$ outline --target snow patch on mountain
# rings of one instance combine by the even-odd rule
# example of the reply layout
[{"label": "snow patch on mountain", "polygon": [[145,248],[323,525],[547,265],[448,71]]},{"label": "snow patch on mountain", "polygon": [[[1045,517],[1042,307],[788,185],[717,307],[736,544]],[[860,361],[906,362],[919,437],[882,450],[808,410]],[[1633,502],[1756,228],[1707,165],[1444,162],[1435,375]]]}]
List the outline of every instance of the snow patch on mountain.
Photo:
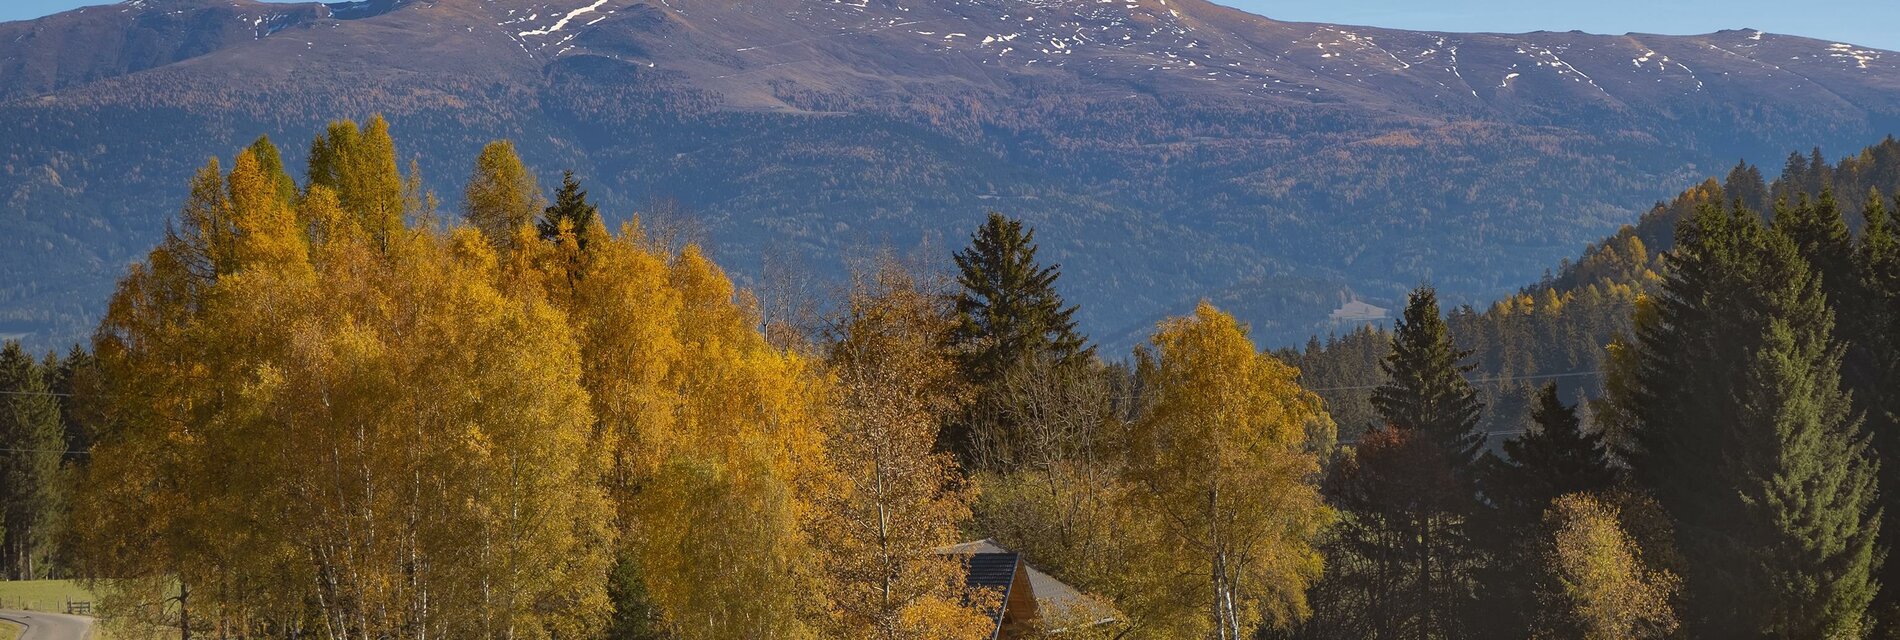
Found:
[{"label": "snow patch on mountain", "polygon": [[[519,32],[517,35],[521,37],[548,35],[559,31],[566,27],[571,21],[582,15],[596,11],[610,0],[596,0],[593,4],[573,10],[561,18],[550,27]],[[528,20],[532,20],[536,17],[532,16]]]}]

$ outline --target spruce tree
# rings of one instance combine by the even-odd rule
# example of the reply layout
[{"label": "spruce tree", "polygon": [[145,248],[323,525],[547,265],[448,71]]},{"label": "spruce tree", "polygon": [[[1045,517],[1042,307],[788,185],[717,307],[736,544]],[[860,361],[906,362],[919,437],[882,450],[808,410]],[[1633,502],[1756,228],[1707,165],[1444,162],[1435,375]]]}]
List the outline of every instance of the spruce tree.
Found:
[{"label": "spruce tree", "polygon": [[[1900,531],[1900,394],[1893,391],[1900,388],[1900,226],[1889,213],[1880,193],[1872,192],[1863,210],[1863,233],[1853,258],[1862,295],[1842,313],[1843,329],[1852,331],[1843,373],[1865,418],[1882,463],[1880,467],[1883,528],[1890,535]],[[1894,631],[1886,637],[1900,636],[1900,561],[1890,561],[1883,564],[1879,576],[1883,588],[1877,597],[1876,614],[1883,626]]]},{"label": "spruce tree", "polygon": [[1798,195],[1798,203],[1791,206],[1777,206],[1773,228],[1794,240],[1799,256],[1810,265],[1820,279],[1822,291],[1837,310],[1845,303],[1861,297],[1853,263],[1854,245],[1847,225],[1831,191],[1822,191],[1817,199],[1811,199],[1805,194]]},{"label": "spruce tree", "polygon": [[1769,188],[1759,168],[1749,164],[1745,161],[1740,161],[1731,171],[1722,184],[1724,194],[1739,201],[1752,210],[1763,211],[1769,203]]},{"label": "spruce tree", "polygon": [[87,453],[105,425],[104,408],[100,398],[106,394],[105,383],[94,354],[75,344],[58,364],[55,377],[51,385],[59,403],[66,460],[70,464],[85,465]]},{"label": "spruce tree", "polygon": [[[950,335],[960,375],[977,389],[976,400],[965,416],[942,431],[943,443],[963,456],[965,463],[977,463],[978,448],[1004,451],[1001,455],[982,454],[1007,459],[1022,437],[1023,425],[1017,424],[1021,412],[1005,405],[1009,402],[992,391],[1012,370],[1085,365],[1094,352],[1072,318],[1078,307],[1066,305],[1054,286],[1060,275],[1060,265],[1042,265],[1037,259],[1035,232],[1020,221],[992,211],[965,249],[954,254],[960,288],[955,301],[956,322]],[[988,463],[1007,464],[1007,460],[992,460]]]},{"label": "spruce tree", "polygon": [[56,397],[52,397],[45,370],[13,340],[0,349],[0,392],[0,432],[0,517],[7,532],[5,548],[0,550],[0,573],[18,581],[47,578],[54,550],[54,528],[63,509],[58,474],[64,451],[63,434]]},{"label": "spruce tree", "polygon": [[1512,637],[1527,628],[1539,606],[1538,589],[1551,581],[1539,523],[1553,500],[1567,494],[1608,489],[1617,480],[1600,433],[1585,433],[1575,407],[1563,403],[1553,382],[1537,390],[1531,400],[1530,425],[1523,435],[1503,443],[1504,458],[1485,454],[1481,463],[1481,486],[1484,497],[1495,508],[1478,519],[1478,537],[1492,554],[1491,563],[1479,573],[1485,601],[1495,613],[1479,621],[1494,637]]},{"label": "spruce tree", "polygon": [[958,363],[969,379],[981,385],[997,379],[1010,367],[1035,357],[1068,362],[1091,353],[1085,337],[1076,331],[1075,306],[1066,306],[1054,286],[1060,275],[1060,265],[1041,266],[1036,257],[1035,231],[1017,220],[992,211],[983,226],[973,233],[970,246],[954,255],[961,289],[956,301],[958,322],[952,339],[965,349]]},{"label": "spruce tree", "polygon": [[1371,402],[1381,418],[1392,427],[1415,430],[1445,451],[1462,476],[1466,475],[1485,441],[1485,434],[1477,429],[1483,407],[1465,376],[1474,366],[1464,363],[1472,351],[1459,349],[1452,343],[1445,320],[1441,317],[1435,291],[1432,287],[1422,287],[1412,293],[1406,307],[1393,332],[1391,352],[1381,366],[1387,381],[1373,392]]},{"label": "spruce tree", "polygon": [[598,209],[587,200],[587,192],[582,189],[573,172],[569,170],[563,172],[562,185],[556,195],[554,203],[546,208],[542,217],[537,223],[537,229],[541,238],[546,241],[558,238],[564,226],[571,231],[584,249],[585,243],[585,234],[598,218]]},{"label": "spruce tree", "polygon": [[1471,352],[1454,347],[1431,286],[1414,290],[1392,336],[1392,349],[1381,367],[1387,381],[1373,392],[1371,402],[1388,429],[1431,454],[1408,456],[1414,461],[1406,482],[1430,482],[1433,477],[1445,482],[1429,502],[1422,502],[1403,518],[1415,522],[1394,525],[1391,534],[1417,541],[1398,545],[1399,565],[1414,576],[1405,610],[1391,614],[1415,620],[1417,637],[1464,637],[1490,625],[1478,615],[1478,580],[1484,570],[1483,555],[1473,539],[1483,530],[1478,521],[1486,518],[1477,499],[1475,480],[1477,457],[1486,436],[1478,429],[1482,406],[1464,374],[1473,368],[1464,362]]},{"label": "spruce tree", "polygon": [[1683,222],[1654,321],[1641,323],[1635,412],[1641,423],[1634,460],[1639,475],[1675,521],[1687,582],[1689,631],[1699,637],[1836,637],[1858,635],[1875,588],[1876,464],[1869,456],[1868,440],[1840,382],[1841,347],[1832,335],[1834,319],[1817,276],[1788,236],[1764,228],[1758,216],[1742,209],[1724,211],[1710,205]]},{"label": "spruce tree", "polygon": [[1601,433],[1584,432],[1575,406],[1563,403],[1553,382],[1537,390],[1531,415],[1532,427],[1519,437],[1503,442],[1504,456],[1487,466],[1484,483],[1485,495],[1502,509],[1526,516],[1533,522],[1548,506],[1550,501],[1564,494],[1609,488],[1616,480]]}]

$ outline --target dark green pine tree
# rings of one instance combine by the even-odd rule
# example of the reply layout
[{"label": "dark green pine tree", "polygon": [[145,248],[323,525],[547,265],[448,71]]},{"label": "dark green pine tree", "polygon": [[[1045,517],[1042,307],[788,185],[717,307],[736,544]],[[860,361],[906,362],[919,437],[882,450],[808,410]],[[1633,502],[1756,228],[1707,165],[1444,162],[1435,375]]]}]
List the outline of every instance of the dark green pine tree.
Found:
[{"label": "dark green pine tree", "polygon": [[1641,422],[1634,459],[1638,475],[1674,519],[1687,588],[1686,626],[1694,637],[1835,637],[1860,635],[1875,588],[1876,464],[1840,379],[1841,348],[1832,335],[1834,320],[1819,280],[1788,236],[1765,228],[1755,213],[1707,206],[1679,225],[1677,248],[1652,321],[1641,322],[1635,413]]},{"label": "dark green pine tree", "polygon": [[1845,220],[1831,191],[1822,191],[1817,199],[1811,199],[1805,194],[1798,195],[1798,202],[1792,206],[1778,202],[1773,227],[1794,241],[1800,255],[1820,277],[1823,292],[1838,310],[1840,303],[1860,298],[1860,288],[1853,261],[1854,243]]},{"label": "dark green pine tree", "polygon": [[1563,403],[1553,382],[1536,391],[1531,414],[1532,426],[1524,434],[1502,443],[1505,456],[1486,466],[1484,486],[1485,496],[1503,510],[1525,516],[1529,522],[1534,522],[1555,498],[1571,493],[1606,489],[1616,482],[1616,473],[1610,465],[1607,449],[1600,433],[1585,433],[1574,406]]},{"label": "dark green pine tree", "polygon": [[[1853,257],[1862,293],[1842,314],[1843,331],[1852,331],[1843,373],[1866,420],[1881,462],[1882,531],[1900,533],[1900,394],[1893,391],[1900,388],[1900,225],[1889,213],[1878,191],[1871,193],[1863,212],[1863,232]],[[1876,598],[1875,612],[1886,637],[1900,637],[1900,559],[1884,563],[1877,577],[1884,587]]]},{"label": "dark green pine tree", "polygon": [[1530,425],[1523,435],[1503,443],[1504,458],[1485,453],[1481,463],[1481,486],[1484,497],[1496,509],[1484,512],[1478,520],[1478,537],[1493,559],[1479,574],[1483,600],[1492,613],[1477,620],[1488,637],[1520,637],[1531,625],[1539,606],[1540,588],[1554,583],[1545,556],[1542,518],[1551,501],[1565,494],[1609,489],[1618,478],[1609,462],[1608,449],[1599,433],[1585,433],[1574,406],[1563,404],[1554,382],[1537,390],[1531,400]]},{"label": "dark green pine tree", "polygon": [[1813,181],[1814,170],[1806,156],[1797,152],[1789,154],[1779,178],[1772,185],[1771,197],[1775,201],[1792,201],[1802,193],[1814,193],[1808,187]]},{"label": "dark green pine tree", "polygon": [[546,208],[543,217],[535,224],[542,240],[552,240],[559,236],[564,225],[574,233],[580,246],[585,247],[585,235],[598,217],[598,209],[587,200],[587,192],[582,189],[573,172],[569,170],[563,172],[562,185],[556,195],[554,203]]},{"label": "dark green pine tree", "polygon": [[1432,287],[1421,287],[1410,295],[1408,304],[1393,331],[1391,351],[1380,367],[1386,381],[1372,393],[1371,404],[1386,426],[1434,453],[1417,461],[1439,468],[1412,468],[1414,476],[1401,482],[1427,482],[1429,478],[1443,478],[1450,482],[1429,505],[1422,505],[1407,517],[1415,521],[1390,532],[1401,538],[1417,539],[1398,546],[1398,565],[1413,576],[1407,605],[1390,615],[1415,621],[1414,638],[1454,638],[1481,634],[1496,621],[1487,617],[1479,592],[1487,570],[1480,544],[1490,516],[1478,500],[1476,481],[1477,456],[1486,439],[1479,427],[1483,407],[1464,375],[1473,368],[1464,362],[1471,352],[1455,348]]},{"label": "dark green pine tree", "polygon": [[82,465],[88,462],[87,455],[105,423],[104,408],[98,399],[108,394],[98,360],[92,353],[75,344],[64,359],[59,361],[51,385],[58,401],[63,433],[64,447],[68,451],[66,460],[69,464]]},{"label": "dark green pine tree", "polygon": [[0,349],[0,393],[0,426],[0,518],[7,533],[0,555],[0,574],[17,581],[48,578],[55,549],[55,528],[63,509],[59,469],[65,452],[58,404],[47,382],[47,372],[13,340]]},{"label": "dark green pine tree", "polygon": [[1722,183],[1722,190],[1725,195],[1741,202],[1750,209],[1758,211],[1765,211],[1770,201],[1769,188],[1759,168],[1749,164],[1745,161],[1740,161],[1731,171]]},{"label": "dark green pine tree", "polygon": [[1054,285],[1060,276],[1059,265],[1042,266],[1036,259],[1035,230],[1026,228],[1022,221],[992,211],[984,224],[972,236],[970,247],[954,254],[961,289],[956,300],[957,323],[952,337],[959,347],[960,368],[969,380],[981,386],[994,382],[1009,368],[1030,360],[1071,362],[1093,354],[1085,336],[1077,332],[1073,316],[1078,307],[1066,305]]},{"label": "dark green pine tree", "polygon": [[974,401],[959,419],[951,421],[940,433],[942,447],[957,454],[966,465],[1003,470],[1012,468],[1027,448],[1025,413],[1002,389],[1013,374],[1019,380],[1063,379],[1052,368],[1089,366],[1093,349],[1076,329],[1075,307],[1066,305],[1054,286],[1060,275],[1058,265],[1044,266],[1038,262],[1034,231],[1015,219],[991,211],[983,225],[973,233],[970,246],[954,255],[960,289],[955,300],[956,322],[949,337],[960,375],[977,389]]},{"label": "dark green pine tree", "polygon": [[1432,287],[1421,287],[1410,295],[1408,303],[1393,332],[1391,352],[1381,366],[1387,381],[1372,392],[1371,403],[1386,424],[1398,428],[1415,430],[1446,451],[1461,476],[1467,476],[1485,442],[1485,434],[1477,429],[1483,408],[1465,375],[1474,367],[1464,363],[1471,351],[1458,349],[1452,342]]}]

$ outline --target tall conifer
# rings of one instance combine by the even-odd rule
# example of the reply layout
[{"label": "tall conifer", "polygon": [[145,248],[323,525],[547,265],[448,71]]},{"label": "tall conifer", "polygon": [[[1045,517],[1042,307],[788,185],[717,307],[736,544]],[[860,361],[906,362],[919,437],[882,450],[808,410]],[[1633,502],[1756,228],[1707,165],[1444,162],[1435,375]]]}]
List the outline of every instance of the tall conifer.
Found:
[{"label": "tall conifer", "polygon": [[1822,191],[1818,197],[1811,199],[1805,194],[1800,194],[1798,202],[1791,206],[1778,206],[1773,227],[1793,240],[1801,258],[1809,264],[1820,279],[1822,292],[1837,310],[1848,301],[1859,298],[1859,288],[1853,265],[1854,245],[1847,225],[1831,191]]},{"label": "tall conifer", "polygon": [[1463,375],[1474,367],[1464,362],[1472,352],[1460,349],[1452,343],[1446,323],[1441,316],[1434,288],[1422,287],[1411,294],[1408,304],[1394,330],[1391,352],[1381,366],[1388,381],[1373,392],[1372,403],[1383,420],[1390,426],[1415,430],[1445,450],[1462,475],[1468,472],[1484,442],[1486,436],[1477,429],[1482,409],[1475,392]]},{"label": "tall conifer", "polygon": [[1038,261],[1034,230],[1017,220],[992,212],[972,237],[970,246],[954,255],[960,288],[955,301],[956,323],[949,339],[955,348],[959,373],[977,388],[976,402],[966,416],[943,431],[944,443],[971,463],[980,457],[1001,457],[987,462],[1003,465],[1022,437],[1023,428],[1006,402],[992,391],[1012,370],[1081,365],[1094,353],[1072,319],[1077,307],[1067,306],[1054,286],[1060,276],[1059,265],[1044,266]]},{"label": "tall conifer", "polygon": [[1004,371],[1022,361],[1039,357],[1070,361],[1087,353],[1086,338],[1077,332],[1073,315],[1078,307],[1067,306],[1053,286],[1060,276],[1059,265],[1042,266],[1036,257],[1035,231],[1017,220],[992,212],[972,237],[970,246],[954,255],[961,290],[956,302],[958,322],[953,339],[967,348],[960,363],[965,374],[979,384],[999,378]]},{"label": "tall conifer", "polygon": [[583,235],[598,218],[598,209],[587,200],[587,192],[583,190],[573,172],[569,170],[563,172],[562,185],[556,195],[554,203],[545,209],[543,216],[536,224],[541,239],[549,240],[559,237],[564,226],[573,232],[584,248],[585,242]]},{"label": "tall conifer", "polygon": [[[1881,503],[1884,516],[1882,529],[1890,536],[1900,531],[1900,394],[1893,391],[1900,388],[1900,226],[1889,213],[1882,196],[1876,191],[1871,193],[1863,210],[1863,233],[1854,255],[1855,271],[1862,295],[1842,312],[1843,328],[1852,333],[1843,372],[1865,417],[1881,462]],[[1883,588],[1877,597],[1876,610],[1882,626],[1893,630],[1887,637],[1900,637],[1900,588],[1900,561],[1887,561],[1878,575]]]},{"label": "tall conifer", "polygon": [[54,547],[54,528],[63,509],[58,475],[64,449],[63,434],[56,397],[52,396],[45,370],[14,341],[8,341],[0,352],[0,395],[0,524],[6,532],[4,549],[0,549],[0,574],[18,581],[47,578]]},{"label": "tall conifer", "polygon": [[1504,442],[1502,447],[1506,455],[1486,470],[1485,495],[1501,507],[1535,519],[1548,507],[1550,501],[1564,494],[1604,489],[1614,483],[1615,477],[1601,433],[1584,432],[1575,406],[1563,404],[1555,383],[1544,386],[1536,393],[1532,414],[1533,427],[1521,436]]},{"label": "tall conifer", "polygon": [[1371,441],[1394,443],[1405,462],[1407,481],[1438,486],[1396,517],[1386,519],[1389,534],[1408,541],[1386,550],[1399,556],[1400,570],[1413,575],[1403,609],[1389,615],[1412,619],[1412,638],[1459,637],[1472,634],[1481,621],[1472,616],[1478,603],[1476,578],[1484,563],[1473,540],[1480,509],[1476,494],[1475,465],[1485,437],[1479,428],[1482,406],[1464,374],[1473,368],[1464,362],[1471,352],[1455,347],[1431,286],[1414,290],[1392,336],[1392,350],[1381,366],[1387,382],[1372,393],[1372,405],[1392,433],[1388,439]]},{"label": "tall conifer", "polygon": [[1690,631],[1701,637],[1838,637],[1860,635],[1874,587],[1876,516],[1875,463],[1868,457],[1867,440],[1840,384],[1840,344],[1832,338],[1833,319],[1818,277],[1801,258],[1795,240],[1764,228],[1754,213],[1706,206],[1678,229],[1678,247],[1653,323],[1642,323],[1636,412],[1641,422],[1636,469],[1677,523],[1678,544],[1686,562]]}]

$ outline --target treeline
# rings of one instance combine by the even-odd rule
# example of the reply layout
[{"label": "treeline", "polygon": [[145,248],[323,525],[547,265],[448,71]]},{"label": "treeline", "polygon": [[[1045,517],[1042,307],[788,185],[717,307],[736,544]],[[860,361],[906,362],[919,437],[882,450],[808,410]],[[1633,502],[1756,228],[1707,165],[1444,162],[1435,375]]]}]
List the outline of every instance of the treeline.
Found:
[{"label": "treeline", "polygon": [[[1829,165],[1820,150],[1790,154],[1777,178],[1767,181],[1761,168],[1740,162],[1721,179],[1709,179],[1654,207],[1613,235],[1588,246],[1576,260],[1565,260],[1540,281],[1483,309],[1463,306],[1447,311],[1454,342],[1473,350],[1474,377],[1486,381],[1477,388],[1489,409],[1483,423],[1495,443],[1524,430],[1537,392],[1547,382],[1556,382],[1567,402],[1602,398],[1611,343],[1633,333],[1632,317],[1638,297],[1658,295],[1666,269],[1664,256],[1674,248],[1677,227],[1705,205],[1731,206],[1735,203],[1761,214],[1765,222],[1813,209],[1824,218],[1840,217],[1855,234],[1864,229],[1866,204],[1900,193],[1900,140],[1889,138]],[[1366,401],[1378,379],[1377,365],[1390,334],[1375,327],[1363,327],[1344,334],[1312,339],[1303,347],[1278,354],[1302,368],[1304,381],[1326,398],[1344,438],[1350,439],[1377,420]]]},{"label": "treeline", "polygon": [[863,266],[820,314],[770,317],[694,246],[675,249],[634,222],[609,232],[578,178],[567,174],[550,202],[508,142],[490,144],[475,161],[458,216],[439,212],[413,164],[405,171],[384,121],[335,124],[313,143],[303,179],[293,179],[268,139],[200,170],[168,237],[121,280],[90,348],[64,361],[20,365],[40,382],[9,383],[10,415],[7,450],[38,474],[20,485],[58,497],[7,499],[31,514],[5,538],[31,548],[30,577],[73,576],[91,582],[114,637],[327,638],[744,638],[777,637],[988,638],[998,629],[1002,593],[967,587],[965,559],[946,547],[991,536],[1090,593],[1080,605],[1013,622],[1012,631],[1096,637],[1248,637],[1261,628],[1286,628],[1308,614],[1307,586],[1323,572],[1315,541],[1333,517],[1317,482],[1334,430],[1317,397],[1300,389],[1293,369],[1255,348],[1240,323],[1209,305],[1160,325],[1135,367],[1104,365],[1078,331],[1028,228],[994,214],[957,256],[954,282],[888,256]]},{"label": "treeline", "polygon": [[[1874,197],[1852,226],[1829,196],[1793,200],[1769,221],[1746,205],[1709,197],[1679,222],[1666,255],[1634,235],[1609,240],[1560,274],[1487,312],[1441,310],[1432,288],[1415,290],[1392,332],[1366,330],[1279,357],[1258,351],[1242,324],[1210,305],[1162,323],[1128,364],[1105,362],[1080,332],[1029,227],[993,213],[945,270],[884,255],[866,262],[822,305],[741,291],[703,254],[633,222],[610,232],[579,178],[567,173],[550,201],[507,141],[489,144],[475,161],[456,213],[441,213],[379,120],[336,124],[314,142],[302,180],[291,177],[268,139],[200,170],[168,238],[122,279],[91,346],[60,359],[4,353],[5,563],[11,577],[79,576],[100,590],[109,626],[124,637],[327,638],[984,638],[998,631],[1003,593],[973,588],[956,543],[987,538],[1087,594],[1009,625],[1004,633],[1088,638],[1863,637],[1894,630],[1900,613],[1885,557],[1900,484],[1892,389],[1900,387],[1900,225]],[[1493,400],[1500,379],[1537,388],[1517,405]]]},{"label": "treeline", "polygon": [[[1900,466],[1893,390],[1900,387],[1900,227],[1882,190],[1900,188],[1900,144],[1890,139],[1831,168],[1814,157],[1792,156],[1787,175],[1768,185],[1747,165],[1682,194],[1541,283],[1480,313],[1465,307],[1448,313],[1442,331],[1473,350],[1455,353],[1471,380],[1486,415],[1469,421],[1490,446],[1444,459],[1398,453],[1384,389],[1405,377],[1389,363],[1407,357],[1407,335],[1437,316],[1410,308],[1394,332],[1368,328],[1281,354],[1303,367],[1302,381],[1326,398],[1345,438],[1358,440],[1331,468],[1326,491],[1343,518],[1327,544],[1328,574],[1313,592],[1320,609],[1298,637],[1569,637],[1892,637],[1900,623],[1892,564],[1887,562]],[[1868,196],[1850,207],[1837,202],[1834,189],[1857,187]],[[1588,539],[1590,555],[1564,549]]]}]

